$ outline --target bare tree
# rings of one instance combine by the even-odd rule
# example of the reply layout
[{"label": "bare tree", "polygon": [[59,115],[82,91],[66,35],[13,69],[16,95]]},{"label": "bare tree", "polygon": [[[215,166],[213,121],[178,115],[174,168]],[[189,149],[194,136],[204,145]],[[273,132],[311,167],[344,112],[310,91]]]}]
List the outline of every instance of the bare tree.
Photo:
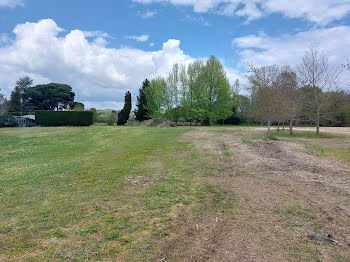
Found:
[{"label": "bare tree", "polygon": [[249,89],[251,94],[252,110],[253,117],[262,121],[266,121],[268,125],[268,136],[272,135],[271,134],[271,123],[278,118],[281,112],[282,104],[278,98],[279,94],[278,89],[278,79],[280,72],[280,67],[276,66],[277,65],[257,68],[250,64],[251,74],[247,77],[249,81]]},{"label": "bare tree", "polygon": [[279,119],[283,121],[289,121],[289,130],[290,134],[293,134],[293,124],[296,120],[298,116],[301,102],[301,98],[300,91],[298,86],[296,73],[289,66],[281,67],[281,71],[278,77],[277,82],[277,90],[279,98],[278,97],[279,101],[282,101],[283,105],[280,109]]},{"label": "bare tree", "polygon": [[320,123],[322,116],[322,111],[324,107],[324,100],[322,94],[324,92],[330,91],[331,89],[335,87],[340,73],[340,67],[335,68],[331,68],[329,64],[329,59],[325,52],[320,50],[316,44],[307,51],[302,59],[301,64],[297,68],[298,75],[300,79],[302,85],[312,88],[313,94],[312,101],[310,101],[310,107],[314,112],[314,119],[317,126],[316,130],[316,134],[319,134],[320,130]]}]

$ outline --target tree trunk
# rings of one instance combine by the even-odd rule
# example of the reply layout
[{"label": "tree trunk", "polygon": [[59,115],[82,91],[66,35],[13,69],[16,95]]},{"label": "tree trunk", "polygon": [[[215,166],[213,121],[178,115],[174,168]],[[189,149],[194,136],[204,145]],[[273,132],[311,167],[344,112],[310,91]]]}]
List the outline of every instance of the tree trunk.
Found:
[{"label": "tree trunk", "polygon": [[285,128],[285,121],[283,121],[283,125],[282,129],[284,132]]},{"label": "tree trunk", "polygon": [[290,120],[289,131],[290,135],[293,135],[293,120]]},{"label": "tree trunk", "polygon": [[278,128],[277,130],[279,133],[280,129],[280,122],[278,120]]},{"label": "tree trunk", "polygon": [[318,135],[320,132],[320,111],[321,110],[317,109],[317,123],[316,134]]},{"label": "tree trunk", "polygon": [[268,135],[270,138],[271,134],[271,122],[272,121],[268,120]]}]

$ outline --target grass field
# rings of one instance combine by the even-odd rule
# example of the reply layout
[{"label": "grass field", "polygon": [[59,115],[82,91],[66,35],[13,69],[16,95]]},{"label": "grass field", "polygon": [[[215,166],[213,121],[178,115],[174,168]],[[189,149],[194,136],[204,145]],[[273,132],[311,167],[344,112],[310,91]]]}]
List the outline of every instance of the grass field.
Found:
[{"label": "grass field", "polygon": [[[350,221],[349,151],[350,137],[346,134],[326,134],[316,138],[305,131],[290,137],[284,133],[279,134],[276,141],[264,139],[264,130],[246,127],[205,127],[153,128],[94,126],[90,127],[32,128],[0,129],[0,261],[278,261],[350,261]],[[343,245],[336,246],[307,241],[306,234],[324,235],[330,233]]]}]

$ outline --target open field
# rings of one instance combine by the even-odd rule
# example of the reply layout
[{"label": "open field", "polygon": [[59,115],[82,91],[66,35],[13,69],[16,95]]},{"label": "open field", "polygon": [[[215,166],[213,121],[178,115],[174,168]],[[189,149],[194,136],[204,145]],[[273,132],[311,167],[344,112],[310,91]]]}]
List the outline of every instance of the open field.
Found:
[{"label": "open field", "polygon": [[[273,140],[264,139],[265,129],[254,127],[198,127],[154,128],[93,126],[84,128],[56,128],[0,129],[0,261],[333,261],[344,262],[350,260],[350,128],[321,128],[329,134],[318,138],[307,133],[300,133],[292,137],[284,133],[274,133]],[[326,236],[330,233],[341,245],[336,245],[308,240],[307,235]]]}]

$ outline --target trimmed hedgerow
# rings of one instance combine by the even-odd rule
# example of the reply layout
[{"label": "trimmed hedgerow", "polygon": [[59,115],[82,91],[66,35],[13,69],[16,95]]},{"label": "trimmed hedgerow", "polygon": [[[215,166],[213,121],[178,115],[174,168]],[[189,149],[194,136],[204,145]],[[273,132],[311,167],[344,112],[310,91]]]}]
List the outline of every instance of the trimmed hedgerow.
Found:
[{"label": "trimmed hedgerow", "polygon": [[37,126],[38,125],[45,126],[88,126],[93,124],[93,112],[89,111],[36,111],[35,113]]}]

